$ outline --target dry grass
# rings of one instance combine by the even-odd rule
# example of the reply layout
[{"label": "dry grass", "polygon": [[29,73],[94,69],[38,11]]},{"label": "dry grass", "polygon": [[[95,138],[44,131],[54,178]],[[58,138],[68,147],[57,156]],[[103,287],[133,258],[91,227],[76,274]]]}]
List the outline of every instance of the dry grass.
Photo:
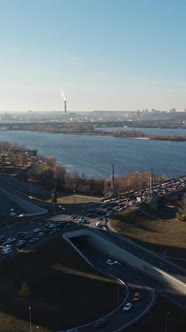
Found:
[{"label": "dry grass", "polygon": [[[100,202],[100,198],[88,196],[78,195],[70,195],[68,196],[59,196],[57,199],[57,203],[60,204],[80,204],[85,203]],[[51,199],[49,199],[48,202],[51,202]]]},{"label": "dry grass", "polygon": [[[174,257],[185,258],[186,254],[186,223],[179,221],[175,218],[166,218],[166,216],[159,213],[155,213],[154,212],[155,216],[152,215],[153,211],[145,209],[143,214],[142,209],[137,208],[132,208],[125,211],[111,221],[111,226],[117,230],[118,232],[127,236],[152,250],[162,253],[165,248],[166,254]],[[160,220],[160,216],[162,217]]]}]

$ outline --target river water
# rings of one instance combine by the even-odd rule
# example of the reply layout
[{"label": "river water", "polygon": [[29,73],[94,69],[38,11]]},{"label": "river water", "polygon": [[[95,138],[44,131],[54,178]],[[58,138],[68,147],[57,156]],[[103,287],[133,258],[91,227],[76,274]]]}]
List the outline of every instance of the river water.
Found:
[{"label": "river water", "polygon": [[[56,158],[58,164],[64,165],[68,171],[77,171],[81,173],[85,173],[89,178],[95,177],[106,178],[111,175],[111,165],[114,164],[115,168],[115,174],[120,175],[125,175],[135,171],[149,171],[152,167],[155,174],[161,175],[164,174],[171,178],[184,175],[186,174],[186,142],[163,141],[153,140],[120,138],[99,136],[60,134],[53,134],[40,132],[20,131],[0,131],[0,141],[5,141],[15,143],[19,145],[23,145],[27,148],[33,149],[37,149],[39,154]],[[138,130],[148,134],[182,135],[186,135],[186,130],[182,129],[152,129],[146,128]]]}]

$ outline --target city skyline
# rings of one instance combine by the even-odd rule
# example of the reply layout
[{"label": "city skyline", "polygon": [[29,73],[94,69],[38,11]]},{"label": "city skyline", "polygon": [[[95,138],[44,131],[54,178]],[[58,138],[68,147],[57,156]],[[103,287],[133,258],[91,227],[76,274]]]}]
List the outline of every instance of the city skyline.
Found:
[{"label": "city skyline", "polygon": [[145,0],[101,0],[34,0],[30,1],[14,0],[13,2],[7,1],[0,1],[0,23],[1,31],[0,40],[1,46],[0,69],[0,111],[44,111],[63,110],[65,104],[60,92],[63,91],[68,103],[68,111],[73,112],[78,112],[98,110],[136,111],[138,109],[158,109],[164,111],[174,108],[178,111],[184,111],[186,104],[185,96],[186,86],[185,72],[186,64],[186,46],[185,25],[186,3],[182,0],[177,1],[169,0],[152,2]]}]

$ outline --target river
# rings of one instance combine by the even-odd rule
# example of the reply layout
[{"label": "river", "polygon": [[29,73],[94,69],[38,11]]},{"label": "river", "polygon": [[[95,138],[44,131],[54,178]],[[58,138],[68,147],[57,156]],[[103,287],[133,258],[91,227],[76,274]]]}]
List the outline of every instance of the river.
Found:
[{"label": "river", "polygon": [[[186,174],[186,142],[164,141],[140,139],[119,138],[99,136],[60,134],[53,134],[40,132],[20,131],[0,131],[0,140],[15,143],[31,149],[37,149],[38,153],[47,157],[51,156],[56,158],[58,164],[64,165],[68,171],[77,171],[81,173],[85,173],[89,178],[95,177],[106,178],[111,175],[111,165],[114,164],[115,168],[115,174],[120,175],[125,175],[135,171],[149,171],[152,167],[155,174],[161,175],[164,174],[171,178],[184,175]],[[163,133],[175,135],[179,133],[174,129],[169,130],[167,129],[147,129],[138,129],[144,133],[163,134]],[[182,136],[186,134],[186,130],[181,129]]]}]

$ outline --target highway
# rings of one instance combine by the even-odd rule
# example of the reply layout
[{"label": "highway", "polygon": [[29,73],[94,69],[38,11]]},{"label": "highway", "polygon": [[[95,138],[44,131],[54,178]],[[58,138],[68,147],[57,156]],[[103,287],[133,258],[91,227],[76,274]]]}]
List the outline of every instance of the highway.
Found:
[{"label": "highway", "polygon": [[[124,282],[127,286],[128,291],[127,296],[124,300],[125,302],[132,302],[134,289],[140,290],[141,300],[134,304],[131,312],[123,312],[122,308],[124,304],[119,305],[114,312],[105,317],[106,324],[101,331],[116,332],[122,331],[126,325],[127,326],[139,319],[148,311],[153,304],[156,298],[156,294],[160,293],[172,301],[181,306],[186,308],[186,302],[184,297],[176,291],[172,289],[170,285],[161,283],[145,274],[133,269],[127,263],[123,266],[116,265],[112,266],[107,266],[106,261],[110,255],[109,251],[107,256],[101,252],[97,252],[95,248],[89,248],[89,250],[82,248],[84,254],[92,263],[97,271],[118,278]],[[112,232],[109,222],[103,222],[104,227],[97,227],[96,222],[100,221],[96,213],[96,209],[100,210],[100,204],[93,203],[86,208],[87,204],[83,204],[80,208],[76,206],[72,211],[80,216],[88,214],[87,209],[95,211],[95,216],[86,218],[89,221],[81,227],[90,227],[94,233],[98,233],[104,238],[136,256],[148,263],[163,270],[182,281],[186,284],[186,271],[169,261],[165,257],[149,251],[141,247],[124,237],[116,233]],[[4,235],[6,240],[9,237],[16,237],[16,241],[13,245],[13,252],[6,256],[0,255],[0,260],[5,259],[10,256],[17,254],[16,246],[19,232],[27,232],[31,233],[36,228],[45,228],[47,223],[53,224],[51,235],[47,234],[39,239],[36,243],[32,244],[27,243],[26,250],[57,236],[60,236],[61,232],[57,225],[58,221],[62,219],[73,221],[70,217],[70,211],[63,213],[58,213],[54,215],[48,215],[20,222],[0,229],[0,237]],[[89,324],[78,328],[78,331],[90,332],[95,330],[94,321]],[[19,195],[25,199],[26,194],[22,194],[15,190],[11,190],[15,195]],[[116,301],[117,303],[118,294],[116,294]],[[6,183],[2,186],[6,189]],[[102,213],[105,213],[104,208]],[[155,294],[152,289],[155,289]]]},{"label": "highway", "polygon": [[[135,303],[135,304],[130,312],[123,312],[122,308],[124,304],[123,302],[119,307],[119,303],[116,304],[116,310],[105,317],[106,323],[105,327],[102,328],[103,331],[111,332],[116,331],[125,325],[131,324],[133,320],[138,320],[142,316],[149,310],[155,299],[154,296],[155,295],[153,291],[142,283],[141,282],[141,278],[134,279],[134,273],[130,271],[129,267],[125,268],[126,267],[115,266],[111,269],[105,262],[107,257],[103,255],[99,251],[99,255],[93,250],[88,252],[90,261],[92,258],[94,261],[95,269],[99,272],[109,275],[111,271],[111,277],[116,277],[128,283],[129,290],[127,298],[125,298],[125,302],[133,301],[132,300],[134,289],[139,289],[141,299],[140,299],[139,303]],[[14,225],[11,228],[11,237],[16,237],[17,241],[19,240],[18,233],[22,231],[31,233],[34,229],[38,228],[43,228],[48,223],[55,224],[65,215],[61,215],[57,217],[46,218],[42,218],[42,220],[33,220]],[[40,239],[34,244],[28,244],[24,250],[28,250],[33,247],[48,240],[52,237],[59,236],[59,232],[55,232],[50,236],[46,236]],[[92,326],[96,323],[91,321],[91,323],[78,329],[78,331],[93,331],[96,329]],[[8,259],[6,258],[20,253],[16,249],[16,242],[13,246],[14,251],[6,256],[0,256],[0,260]],[[10,228],[4,228],[0,230],[0,236],[4,235],[7,236]],[[116,294],[116,302],[117,302],[117,298],[118,294]]]}]

